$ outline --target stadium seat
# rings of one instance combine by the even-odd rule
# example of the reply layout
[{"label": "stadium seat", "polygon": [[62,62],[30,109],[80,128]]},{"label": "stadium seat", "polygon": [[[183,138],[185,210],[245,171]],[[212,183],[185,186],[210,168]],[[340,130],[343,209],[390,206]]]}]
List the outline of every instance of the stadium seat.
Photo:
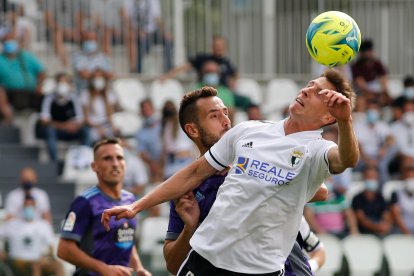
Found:
[{"label": "stadium seat", "polygon": [[142,121],[141,117],[136,113],[128,112],[129,111],[124,111],[122,112],[117,112],[112,115],[112,119],[114,126],[120,130],[122,136],[125,137],[134,137],[138,130],[141,125],[141,121]]},{"label": "stadium seat", "polygon": [[331,234],[318,234],[319,239],[321,240],[327,253],[325,263],[320,269],[320,270],[315,273],[316,276],[332,276],[339,272],[342,267],[343,253],[342,249],[341,240],[337,237]]},{"label": "stadium seat", "polygon": [[382,192],[383,197],[388,201],[392,198],[391,197],[392,193],[403,188],[403,186],[404,182],[400,180],[391,180],[389,181],[388,181],[383,185]]},{"label": "stadium seat", "polygon": [[144,86],[138,79],[134,79],[130,78],[131,79],[118,79],[113,82],[113,89],[116,96],[119,104],[125,111],[129,111],[137,114],[139,110],[139,105],[140,101],[147,97],[146,92]]},{"label": "stadium seat", "polygon": [[163,245],[168,225],[169,218],[165,217],[146,217],[142,222],[142,227],[140,232],[139,241],[139,251],[140,255],[143,255],[143,258],[150,257],[149,263],[150,265],[149,270],[160,271],[166,270],[165,261],[163,263]]},{"label": "stadium seat", "polygon": [[262,91],[260,86],[257,82],[256,80],[247,78],[238,78],[236,82],[236,87],[235,89],[237,94],[238,94],[249,97],[254,104],[261,105],[263,102],[263,98]]},{"label": "stadium seat", "polygon": [[412,254],[414,247],[414,238],[412,235],[393,234],[386,236],[383,240],[383,244],[384,254],[388,262],[389,272],[390,270],[390,276],[412,276],[414,272],[414,263],[412,258]]},{"label": "stadium seat", "polygon": [[177,108],[178,109],[181,99],[184,94],[184,90],[180,82],[174,79],[169,79],[162,82],[158,80],[153,81],[151,85],[150,96],[156,110],[161,110],[166,100],[172,100]]},{"label": "stadium seat", "polygon": [[265,114],[272,113],[276,111],[280,112],[293,101],[299,92],[299,88],[296,82],[291,79],[287,79],[279,78],[270,80],[267,86],[265,98],[265,102],[263,106],[263,110]]},{"label": "stadium seat", "polygon": [[402,80],[400,79],[389,79],[388,82],[388,87],[390,96],[395,99],[396,98],[401,95],[403,91],[403,87]]},{"label": "stadium seat", "polygon": [[248,120],[248,116],[246,112],[245,111],[241,111],[237,110],[236,111],[234,115],[233,124],[236,125],[239,123],[244,122],[242,121],[246,121]]},{"label": "stadium seat", "polygon": [[364,182],[362,181],[352,181],[351,185],[349,187],[346,192],[345,196],[348,201],[351,202],[352,202],[353,197],[355,196],[364,190]]},{"label": "stadium seat", "polygon": [[346,258],[348,262],[349,270],[351,276],[371,276],[375,273],[379,272],[382,266],[383,256],[383,251],[382,244],[381,240],[377,237],[373,235],[365,234],[359,235],[352,235],[345,237],[342,241],[343,251]]},{"label": "stadium seat", "polygon": [[97,181],[95,173],[91,169],[90,165],[93,160],[93,149],[87,146],[82,146],[74,145],[70,146],[65,155],[64,165],[63,169],[62,178],[64,181],[73,182],[76,184],[76,188],[75,195],[78,195],[84,190],[91,186],[96,185]]}]

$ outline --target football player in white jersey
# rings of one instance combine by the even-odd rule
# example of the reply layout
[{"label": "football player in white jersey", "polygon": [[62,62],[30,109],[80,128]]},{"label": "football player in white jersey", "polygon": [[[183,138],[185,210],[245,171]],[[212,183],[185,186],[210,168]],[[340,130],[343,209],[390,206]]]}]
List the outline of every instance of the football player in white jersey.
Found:
[{"label": "football player in white jersey", "polygon": [[[134,217],[138,212],[158,204],[178,197],[198,186],[202,181],[214,173],[231,165],[231,168],[224,182],[219,188],[216,199],[209,214],[193,235],[190,242],[192,250],[178,275],[241,275],[245,274],[266,275],[283,275],[284,263],[294,243],[299,227],[304,206],[313,196],[324,180],[331,174],[341,173],[347,168],[356,166],[359,156],[358,144],[353,129],[351,112],[354,95],[352,89],[340,73],[333,69],[327,69],[322,76],[310,81],[307,86],[301,89],[296,99],[289,107],[289,118],[276,122],[248,121],[237,125],[231,129],[203,156],[164,182],[149,194],[132,204],[113,208],[103,211],[102,222],[108,230],[112,215],[117,219]],[[321,135],[323,127],[337,122],[339,131],[339,144],[323,139]],[[220,120],[226,116],[222,111],[212,114]]]}]

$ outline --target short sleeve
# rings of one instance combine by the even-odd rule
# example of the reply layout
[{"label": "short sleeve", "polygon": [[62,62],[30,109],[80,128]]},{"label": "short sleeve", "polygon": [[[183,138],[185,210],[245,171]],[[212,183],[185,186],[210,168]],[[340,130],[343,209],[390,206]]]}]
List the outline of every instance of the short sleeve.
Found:
[{"label": "short sleeve", "polygon": [[182,231],[184,227],[184,223],[183,222],[177,213],[175,209],[175,205],[171,200],[170,205],[170,211],[169,222],[166,236],[165,240],[176,240]]},{"label": "short sleeve", "polygon": [[240,135],[246,127],[246,123],[240,123],[231,129],[226,133],[222,137],[219,141],[208,150],[204,155],[209,164],[218,170],[222,170],[228,167],[232,162],[234,158],[235,153],[234,152],[234,145],[240,137]]},{"label": "short sleeve", "polygon": [[89,203],[84,197],[79,197],[74,200],[68,213],[66,216],[65,221],[62,227],[61,233],[61,237],[65,239],[76,240],[74,241],[80,242],[86,231],[93,217],[92,215],[92,211],[91,207]]}]

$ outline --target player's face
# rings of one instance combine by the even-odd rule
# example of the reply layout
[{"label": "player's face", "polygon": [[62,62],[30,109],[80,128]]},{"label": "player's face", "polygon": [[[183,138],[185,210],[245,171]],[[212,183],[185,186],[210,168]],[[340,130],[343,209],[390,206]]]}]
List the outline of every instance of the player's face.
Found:
[{"label": "player's face", "polygon": [[198,126],[200,133],[200,139],[202,144],[207,148],[209,148],[215,144],[231,127],[231,123],[228,117],[228,109],[223,103],[221,99],[217,97],[209,97],[197,100],[198,118],[199,122]]},{"label": "player's face", "polygon": [[95,158],[92,164],[92,169],[96,172],[99,182],[110,186],[114,186],[118,184],[123,182],[124,177],[125,165],[124,154],[123,150],[121,146],[117,144],[107,144],[100,147],[95,154]]},{"label": "player's face", "polygon": [[320,77],[309,82],[306,87],[302,89],[293,103],[289,107],[290,113],[297,115],[303,115],[307,118],[312,119],[317,119],[329,114],[327,105],[324,102],[322,96],[319,95],[318,92],[324,89],[336,90],[335,86],[331,83],[324,77]]}]

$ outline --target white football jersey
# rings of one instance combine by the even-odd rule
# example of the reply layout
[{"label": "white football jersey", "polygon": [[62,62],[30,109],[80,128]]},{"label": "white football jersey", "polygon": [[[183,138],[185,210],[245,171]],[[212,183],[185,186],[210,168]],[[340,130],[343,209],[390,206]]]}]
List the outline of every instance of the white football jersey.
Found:
[{"label": "white football jersey", "polygon": [[321,134],[322,130],[301,132],[285,135],[284,120],[277,122],[250,121],[239,124],[227,132],[205,155],[208,162],[219,171],[230,164],[232,166],[224,182],[218,190],[217,198],[208,216],[197,230],[190,242],[194,250],[217,267],[240,273],[269,273],[282,269],[297,236],[304,206],[313,196],[329,173],[327,152],[335,143],[322,139]]}]

